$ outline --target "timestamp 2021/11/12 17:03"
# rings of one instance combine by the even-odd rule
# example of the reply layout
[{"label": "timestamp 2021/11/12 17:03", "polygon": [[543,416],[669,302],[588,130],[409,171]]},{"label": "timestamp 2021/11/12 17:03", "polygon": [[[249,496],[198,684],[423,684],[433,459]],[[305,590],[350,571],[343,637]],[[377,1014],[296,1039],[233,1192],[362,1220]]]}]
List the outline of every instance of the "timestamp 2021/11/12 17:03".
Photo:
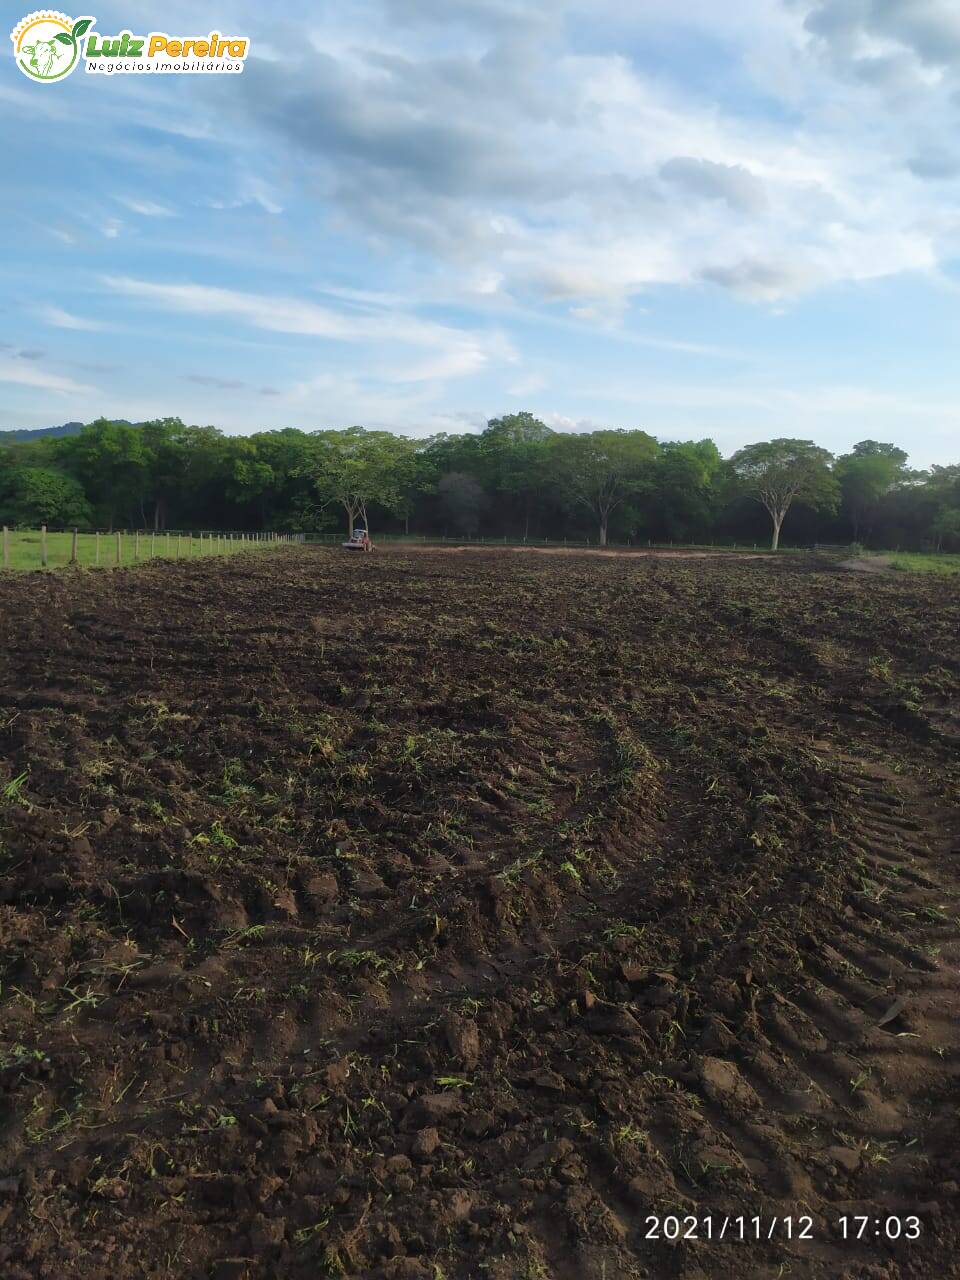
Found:
[{"label": "timestamp 2021/11/12 17:03", "polygon": [[[776,1216],[752,1215],[648,1215],[645,1219],[645,1238],[652,1240],[708,1240],[723,1241],[776,1240],[812,1241],[818,1238],[818,1225],[813,1216],[805,1214]],[[867,1240],[873,1238],[891,1241],[920,1239],[923,1224],[917,1214],[900,1216],[841,1215],[829,1224],[830,1233],[842,1241]]]}]

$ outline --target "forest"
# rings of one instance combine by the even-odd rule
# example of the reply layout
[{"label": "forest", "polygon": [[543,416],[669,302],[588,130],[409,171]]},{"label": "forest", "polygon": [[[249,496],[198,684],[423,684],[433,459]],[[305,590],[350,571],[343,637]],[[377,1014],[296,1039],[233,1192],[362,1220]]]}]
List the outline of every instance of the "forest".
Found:
[{"label": "forest", "polygon": [[412,438],[357,426],[342,430],[273,429],[239,437],[170,417],[136,424],[99,419],[67,435],[49,435],[0,445],[0,521],[12,528],[184,529],[338,531],[362,524],[376,534],[588,540],[592,543],[643,541],[689,543],[741,541],[769,544],[857,543],[878,549],[960,550],[960,464],[913,470],[906,451],[894,444],[866,439],[838,457],[808,439],[777,438],[745,446],[726,459],[713,441],[658,441],[643,430],[554,431],[527,411],[491,419],[482,432]]}]

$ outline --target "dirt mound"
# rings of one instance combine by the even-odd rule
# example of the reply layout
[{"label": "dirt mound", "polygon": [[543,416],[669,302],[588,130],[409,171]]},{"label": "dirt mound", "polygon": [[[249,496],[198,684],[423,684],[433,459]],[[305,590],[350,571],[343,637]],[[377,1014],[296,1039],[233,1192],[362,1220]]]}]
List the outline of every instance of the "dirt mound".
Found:
[{"label": "dirt mound", "polygon": [[840,568],[866,573],[876,574],[888,572],[892,565],[892,557],[878,555],[869,557],[856,557],[838,562]]},{"label": "dirt mound", "polygon": [[960,1180],[957,894],[957,597],[918,578],[863,579],[788,562],[680,561],[404,554],[359,558],[312,550],[93,576],[0,580],[0,1272],[6,1280],[140,1279],[626,1280],[635,1277],[957,1277]]}]

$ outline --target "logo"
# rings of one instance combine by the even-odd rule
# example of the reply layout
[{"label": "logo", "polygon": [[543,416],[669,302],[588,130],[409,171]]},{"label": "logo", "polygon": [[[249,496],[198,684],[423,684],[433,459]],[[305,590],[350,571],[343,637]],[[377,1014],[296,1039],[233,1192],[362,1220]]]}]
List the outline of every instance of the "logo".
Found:
[{"label": "logo", "polygon": [[202,36],[170,36],[162,31],[139,36],[125,28],[113,37],[90,31],[97,19],[87,16],[72,20],[61,12],[37,11],[22,19],[11,34],[17,66],[28,78],[45,83],[62,80],[83,60],[86,73],[242,73],[250,42],[246,37],[225,36],[214,30]]},{"label": "logo", "polygon": [[73,71],[80,57],[80,39],[96,20],[90,17],[81,17],[74,21],[61,12],[43,11],[31,13],[20,22],[11,34],[17,66],[28,78],[45,83],[63,79]]}]

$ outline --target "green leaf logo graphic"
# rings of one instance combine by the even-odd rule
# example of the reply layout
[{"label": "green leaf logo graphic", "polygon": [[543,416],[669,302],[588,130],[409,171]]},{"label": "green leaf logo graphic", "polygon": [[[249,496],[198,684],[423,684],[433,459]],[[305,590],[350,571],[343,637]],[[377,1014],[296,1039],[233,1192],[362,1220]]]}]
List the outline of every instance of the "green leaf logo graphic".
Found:
[{"label": "green leaf logo graphic", "polygon": [[94,19],[88,17],[84,17],[77,20],[74,24],[72,30],[72,35],[75,40],[85,34],[93,23]]}]

